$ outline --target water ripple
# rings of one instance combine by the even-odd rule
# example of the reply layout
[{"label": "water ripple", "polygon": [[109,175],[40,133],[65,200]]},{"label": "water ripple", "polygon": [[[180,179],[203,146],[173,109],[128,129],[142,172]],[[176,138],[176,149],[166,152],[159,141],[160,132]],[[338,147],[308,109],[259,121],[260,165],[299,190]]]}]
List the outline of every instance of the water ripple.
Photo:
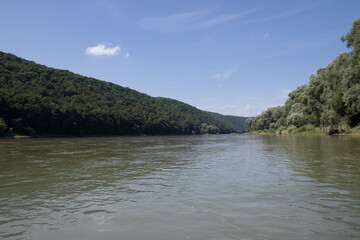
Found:
[{"label": "water ripple", "polygon": [[252,136],[219,136],[125,137],[115,138],[24,139],[0,141],[0,237],[4,239],[82,239],[222,239],[358,239],[360,231],[360,138],[352,138]]}]

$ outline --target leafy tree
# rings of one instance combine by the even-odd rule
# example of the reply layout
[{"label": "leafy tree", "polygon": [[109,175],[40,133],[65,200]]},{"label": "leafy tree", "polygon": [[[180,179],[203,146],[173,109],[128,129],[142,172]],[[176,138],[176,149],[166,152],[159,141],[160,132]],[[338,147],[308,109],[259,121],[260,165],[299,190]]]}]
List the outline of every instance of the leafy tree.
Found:
[{"label": "leafy tree", "polygon": [[348,53],[342,53],[333,61],[324,68],[317,69],[317,74],[310,75],[309,84],[300,86],[294,91],[289,93],[289,97],[284,106],[280,107],[284,109],[283,114],[275,114],[275,109],[268,109],[258,116],[253,119],[247,119],[248,130],[252,131],[276,129],[283,129],[287,128],[290,131],[309,128],[307,126],[312,126],[321,127],[324,132],[329,133],[344,132],[360,123],[360,18],[354,22],[349,33],[340,39],[352,50]]},{"label": "leafy tree", "polygon": [[0,118],[0,136],[5,135],[8,129],[8,128],[3,118]]},{"label": "leafy tree", "polygon": [[343,42],[346,42],[346,46],[349,48],[351,48],[354,50],[350,53],[359,56],[360,54],[360,19],[358,19],[354,21],[351,29],[349,33],[344,36],[340,37]]}]

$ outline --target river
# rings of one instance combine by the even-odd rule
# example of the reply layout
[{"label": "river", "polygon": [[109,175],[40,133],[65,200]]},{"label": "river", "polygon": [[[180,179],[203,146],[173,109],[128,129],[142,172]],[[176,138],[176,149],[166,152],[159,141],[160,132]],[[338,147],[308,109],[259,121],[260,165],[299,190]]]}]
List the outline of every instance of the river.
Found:
[{"label": "river", "polygon": [[65,240],[69,239],[104,240],[169,240],[192,239],[199,240],[278,239],[360,239],[360,136],[295,136],[209,135],[205,136],[171,136],[68,138],[21,139],[16,140],[0,139],[0,239]]}]

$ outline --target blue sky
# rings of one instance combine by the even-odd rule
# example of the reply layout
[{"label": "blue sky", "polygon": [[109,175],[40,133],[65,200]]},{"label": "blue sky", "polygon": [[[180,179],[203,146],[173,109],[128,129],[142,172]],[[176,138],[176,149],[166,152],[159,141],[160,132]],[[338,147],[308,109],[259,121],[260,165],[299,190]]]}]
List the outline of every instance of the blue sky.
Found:
[{"label": "blue sky", "polygon": [[255,116],[269,107],[284,104],[287,98],[287,93],[300,85],[308,83],[309,76],[315,73],[319,67],[324,67],[340,53],[348,50],[339,38],[349,32],[353,21],[360,18],[360,0],[267,1],[215,0],[194,1],[181,0],[147,1],[86,0],[71,1],[39,0],[35,1],[21,0],[2,0],[0,4],[0,51],[12,53],[20,57],[55,68],[66,69],[79,74],[111,82],[140,91],[149,95],[173,98],[187,103],[202,109],[226,114],[242,116]]}]

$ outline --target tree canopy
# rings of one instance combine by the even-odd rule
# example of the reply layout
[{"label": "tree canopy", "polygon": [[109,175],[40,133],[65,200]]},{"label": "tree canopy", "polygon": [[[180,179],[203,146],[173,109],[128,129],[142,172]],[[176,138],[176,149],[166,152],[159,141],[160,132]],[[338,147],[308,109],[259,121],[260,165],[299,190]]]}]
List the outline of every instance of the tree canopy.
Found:
[{"label": "tree canopy", "polygon": [[346,46],[352,50],[348,53],[342,53],[326,67],[318,69],[316,75],[311,75],[308,84],[300,86],[294,91],[289,93],[289,97],[284,106],[277,107],[268,109],[258,116],[247,120],[247,125],[248,131],[262,131],[266,130],[271,131],[286,129],[292,130],[297,129],[308,130],[319,126],[323,132],[330,134],[340,132],[345,132],[360,123],[360,18],[353,23],[350,33],[340,38],[344,42],[346,42]]},{"label": "tree canopy", "polygon": [[23,59],[11,54],[0,52],[0,135],[10,135],[15,133],[30,135],[40,134],[71,135],[83,136],[90,135],[168,134],[192,134],[215,133],[228,133],[236,131],[245,131],[243,124],[246,119],[240,119],[243,123],[242,125],[228,121],[219,115],[213,115],[181,102],[166,98],[155,98],[131,89],[119,86],[115,84],[75,74],[65,70],[54,69]]}]

